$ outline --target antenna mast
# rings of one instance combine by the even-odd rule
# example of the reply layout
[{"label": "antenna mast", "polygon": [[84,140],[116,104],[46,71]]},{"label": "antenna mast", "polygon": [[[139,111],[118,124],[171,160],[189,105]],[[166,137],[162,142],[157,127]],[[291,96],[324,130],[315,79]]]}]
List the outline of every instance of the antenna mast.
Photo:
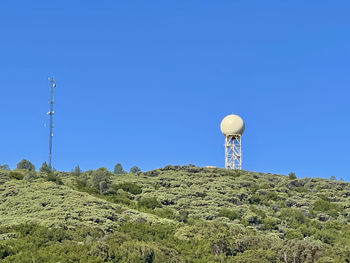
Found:
[{"label": "antenna mast", "polygon": [[50,77],[52,78],[49,78],[50,86],[50,102],[49,100],[50,109],[48,113],[47,111],[47,116],[48,114],[50,119],[49,130],[49,163],[48,165],[51,170],[52,168],[52,148],[53,130],[53,118],[54,112],[53,108],[54,104],[54,88],[56,87],[56,83],[55,82],[54,77]]}]

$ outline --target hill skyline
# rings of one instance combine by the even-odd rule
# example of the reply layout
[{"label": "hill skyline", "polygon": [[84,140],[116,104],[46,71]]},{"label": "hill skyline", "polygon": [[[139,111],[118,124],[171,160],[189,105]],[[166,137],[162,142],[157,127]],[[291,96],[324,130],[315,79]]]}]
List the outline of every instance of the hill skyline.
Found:
[{"label": "hill skyline", "polygon": [[112,174],[105,169],[83,172],[36,173],[24,170],[10,171],[0,170],[0,259],[4,262],[82,262],[188,262],[277,263],[281,262],[328,263],[346,262],[350,260],[349,242],[350,198],[350,183],[314,178],[297,179],[293,176],[288,176],[222,169],[175,165],[163,167],[152,171],[122,174]]},{"label": "hill skyline", "polygon": [[350,111],[348,100],[350,95],[349,84],[350,38],[348,32],[350,24],[348,16],[349,2],[344,0],[333,3],[311,1],[269,2],[254,1],[190,2],[184,0],[160,3],[139,1],[127,2],[106,1],[102,3],[61,1],[57,2],[39,0],[31,3],[22,0],[14,2],[6,1],[0,7],[0,23],[7,26],[2,28],[0,75],[1,96],[0,111],[3,125],[0,132],[0,163],[8,163],[12,168],[24,157],[39,167],[47,158],[48,144],[47,116],[49,93],[48,77],[54,76],[56,80],[53,156],[53,165],[57,170],[71,171],[77,164],[84,170],[105,166],[111,170],[118,161],[126,168],[136,165],[146,171],[172,164],[224,167],[224,140],[219,128],[221,118],[232,113],[240,115],[246,123],[246,131],[242,138],[244,169],[282,174],[293,172],[299,177],[343,178],[349,182],[348,157],[350,125],[348,118]]}]

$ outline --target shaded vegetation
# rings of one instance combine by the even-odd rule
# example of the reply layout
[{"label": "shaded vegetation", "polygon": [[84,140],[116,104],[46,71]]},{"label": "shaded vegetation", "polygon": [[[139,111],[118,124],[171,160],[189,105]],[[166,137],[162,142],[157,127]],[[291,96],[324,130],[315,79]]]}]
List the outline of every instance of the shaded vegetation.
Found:
[{"label": "shaded vegetation", "polygon": [[8,175],[9,177],[9,178],[18,180],[22,180],[24,176],[21,172],[15,171],[10,171]]}]

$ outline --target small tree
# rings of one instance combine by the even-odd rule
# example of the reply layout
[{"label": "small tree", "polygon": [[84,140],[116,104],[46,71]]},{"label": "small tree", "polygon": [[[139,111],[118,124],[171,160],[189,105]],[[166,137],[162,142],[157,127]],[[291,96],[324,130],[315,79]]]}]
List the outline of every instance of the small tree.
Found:
[{"label": "small tree", "polygon": [[291,179],[292,180],[297,179],[297,178],[294,172],[290,172],[288,176],[290,180]]},{"label": "small tree", "polygon": [[51,172],[51,170],[49,166],[47,165],[46,160],[42,165],[39,170],[41,172],[47,173]]},{"label": "small tree", "polygon": [[94,171],[93,171],[91,180],[92,186],[93,187],[98,190],[101,194],[106,194],[110,188],[110,187],[112,183],[110,178],[111,176],[111,174],[106,168],[102,167]]},{"label": "small tree", "polygon": [[0,165],[0,169],[6,170],[10,170],[9,165],[7,164],[2,164],[4,165]]},{"label": "small tree", "polygon": [[25,169],[31,171],[35,171],[35,166],[29,161],[25,159],[21,160],[18,164],[17,162],[17,169]]},{"label": "small tree", "polygon": [[124,174],[126,173],[121,164],[119,163],[117,163],[114,167],[114,174],[118,175],[119,174]]},{"label": "small tree", "polygon": [[72,175],[78,177],[81,175],[81,170],[79,166],[78,164],[72,172]]},{"label": "small tree", "polygon": [[336,181],[336,177],[332,175],[330,178],[331,181]]},{"label": "small tree", "polygon": [[133,166],[132,168],[131,166],[130,173],[134,173],[141,172],[141,169],[139,167],[135,166]]}]

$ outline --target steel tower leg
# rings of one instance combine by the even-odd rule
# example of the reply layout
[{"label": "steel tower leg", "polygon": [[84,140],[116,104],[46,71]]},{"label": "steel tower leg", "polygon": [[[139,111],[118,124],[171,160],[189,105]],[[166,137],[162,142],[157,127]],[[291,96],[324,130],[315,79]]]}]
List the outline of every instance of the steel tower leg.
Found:
[{"label": "steel tower leg", "polygon": [[241,141],[241,135],[229,135],[225,136],[225,168],[228,169],[232,169],[241,170],[242,168],[242,162]]}]

